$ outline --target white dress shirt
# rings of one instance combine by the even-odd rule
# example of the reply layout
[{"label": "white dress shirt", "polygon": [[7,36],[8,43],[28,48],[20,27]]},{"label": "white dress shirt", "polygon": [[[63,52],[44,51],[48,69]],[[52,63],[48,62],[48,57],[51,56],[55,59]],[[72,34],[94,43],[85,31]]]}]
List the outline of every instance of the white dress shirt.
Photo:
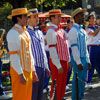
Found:
[{"label": "white dress shirt", "polygon": [[[70,45],[76,43],[77,43],[78,34],[77,30],[73,27],[72,28],[68,33],[68,39],[70,43]],[[70,49],[72,50],[72,54],[74,59],[78,66],[79,63],[80,64],[81,64],[80,55],[79,51],[77,46],[74,46]],[[75,23],[75,25],[79,26],[79,25]],[[89,62],[90,62],[89,58],[88,61]],[[88,57],[89,57],[89,56],[88,55]]]},{"label": "white dress shirt", "polygon": [[[7,39],[9,52],[12,51],[19,51],[21,48],[21,38],[18,32],[18,31],[11,29],[7,34]],[[12,54],[11,56],[10,54],[10,59],[11,67],[13,67],[13,68],[18,74],[22,74],[23,72],[20,61],[20,58],[18,54]],[[22,30],[22,27],[20,25],[16,24],[14,25]],[[33,56],[31,60],[32,60],[32,64],[34,67],[34,61]],[[32,68],[33,72],[35,70],[33,66]],[[26,31],[27,35],[28,35],[28,34]]]},{"label": "white dress shirt", "polygon": [[94,31],[90,28],[86,28],[87,36],[87,44],[90,45],[96,45],[100,44],[100,30],[96,36],[94,36],[90,35],[89,32]]},{"label": "white dress shirt", "polygon": [[[60,63],[60,58],[59,60],[57,52],[56,47],[51,47],[49,48],[50,56],[50,57],[53,63],[57,68],[58,69],[62,68],[61,64]],[[57,34],[54,29],[48,29],[46,36],[48,46],[49,45],[55,45],[57,42],[56,34],[57,36]],[[51,26],[55,26],[53,27],[58,28],[58,26],[54,24],[51,23]]]}]

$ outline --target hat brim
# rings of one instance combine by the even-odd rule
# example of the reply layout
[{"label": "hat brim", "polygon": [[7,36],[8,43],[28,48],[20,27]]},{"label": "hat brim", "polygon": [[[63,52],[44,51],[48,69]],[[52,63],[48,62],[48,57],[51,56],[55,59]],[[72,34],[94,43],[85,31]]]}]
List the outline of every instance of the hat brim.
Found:
[{"label": "hat brim", "polygon": [[40,12],[38,13],[30,13],[26,16],[38,15],[43,13]]},{"label": "hat brim", "polygon": [[71,18],[75,17],[77,14],[83,12],[84,13],[88,11],[85,9],[83,9],[77,12],[74,13],[76,14],[71,15]]},{"label": "hat brim", "polygon": [[22,15],[28,14],[28,11],[27,13],[23,13],[12,15],[7,16],[8,19],[12,19],[13,16]]},{"label": "hat brim", "polygon": [[64,13],[59,13],[61,14],[49,14],[45,16],[48,17],[52,15],[64,15]]}]

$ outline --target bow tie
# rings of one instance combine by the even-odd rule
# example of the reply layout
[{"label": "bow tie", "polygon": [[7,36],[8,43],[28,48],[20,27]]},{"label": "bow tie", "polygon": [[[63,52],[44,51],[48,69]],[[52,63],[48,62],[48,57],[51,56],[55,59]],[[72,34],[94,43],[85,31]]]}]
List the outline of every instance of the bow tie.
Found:
[{"label": "bow tie", "polygon": [[39,27],[34,27],[33,29],[34,31],[39,30]]}]

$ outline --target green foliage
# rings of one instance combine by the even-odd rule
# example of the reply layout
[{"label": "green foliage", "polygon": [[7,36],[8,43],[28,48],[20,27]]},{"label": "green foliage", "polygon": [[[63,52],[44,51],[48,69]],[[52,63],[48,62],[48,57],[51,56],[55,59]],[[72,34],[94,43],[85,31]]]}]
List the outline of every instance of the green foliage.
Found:
[{"label": "green foliage", "polygon": [[76,3],[76,0],[45,0],[44,3],[45,8],[46,7],[51,6],[55,6],[55,8],[61,8],[66,6],[66,4],[71,3]]},{"label": "green foliage", "polygon": [[4,3],[0,9],[0,23],[3,23],[1,24],[0,24],[0,28],[8,29],[8,21],[7,16],[10,14],[12,7],[13,6],[8,3]]}]

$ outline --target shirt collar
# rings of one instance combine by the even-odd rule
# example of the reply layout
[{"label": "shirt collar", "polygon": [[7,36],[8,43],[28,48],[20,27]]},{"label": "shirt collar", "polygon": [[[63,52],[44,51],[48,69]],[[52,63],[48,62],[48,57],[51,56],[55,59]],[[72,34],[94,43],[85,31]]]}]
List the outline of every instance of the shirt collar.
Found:
[{"label": "shirt collar", "polygon": [[58,26],[52,23],[51,24],[50,26],[55,26],[53,27],[58,28]]},{"label": "shirt collar", "polygon": [[73,25],[75,25],[80,28],[83,28],[83,25],[82,24],[80,25],[76,23]]},{"label": "shirt collar", "polygon": [[75,25],[79,27],[80,25],[76,23],[73,25]]},{"label": "shirt collar", "polygon": [[29,25],[28,24],[28,29],[29,27],[32,31],[33,29],[33,27]]},{"label": "shirt collar", "polygon": [[21,29],[22,30],[23,30],[22,26],[18,24],[15,24],[15,26]]},{"label": "shirt collar", "polygon": [[38,26],[34,27],[33,27],[29,25],[28,24],[28,28],[30,28],[30,29],[35,31],[40,29],[39,28]]}]

